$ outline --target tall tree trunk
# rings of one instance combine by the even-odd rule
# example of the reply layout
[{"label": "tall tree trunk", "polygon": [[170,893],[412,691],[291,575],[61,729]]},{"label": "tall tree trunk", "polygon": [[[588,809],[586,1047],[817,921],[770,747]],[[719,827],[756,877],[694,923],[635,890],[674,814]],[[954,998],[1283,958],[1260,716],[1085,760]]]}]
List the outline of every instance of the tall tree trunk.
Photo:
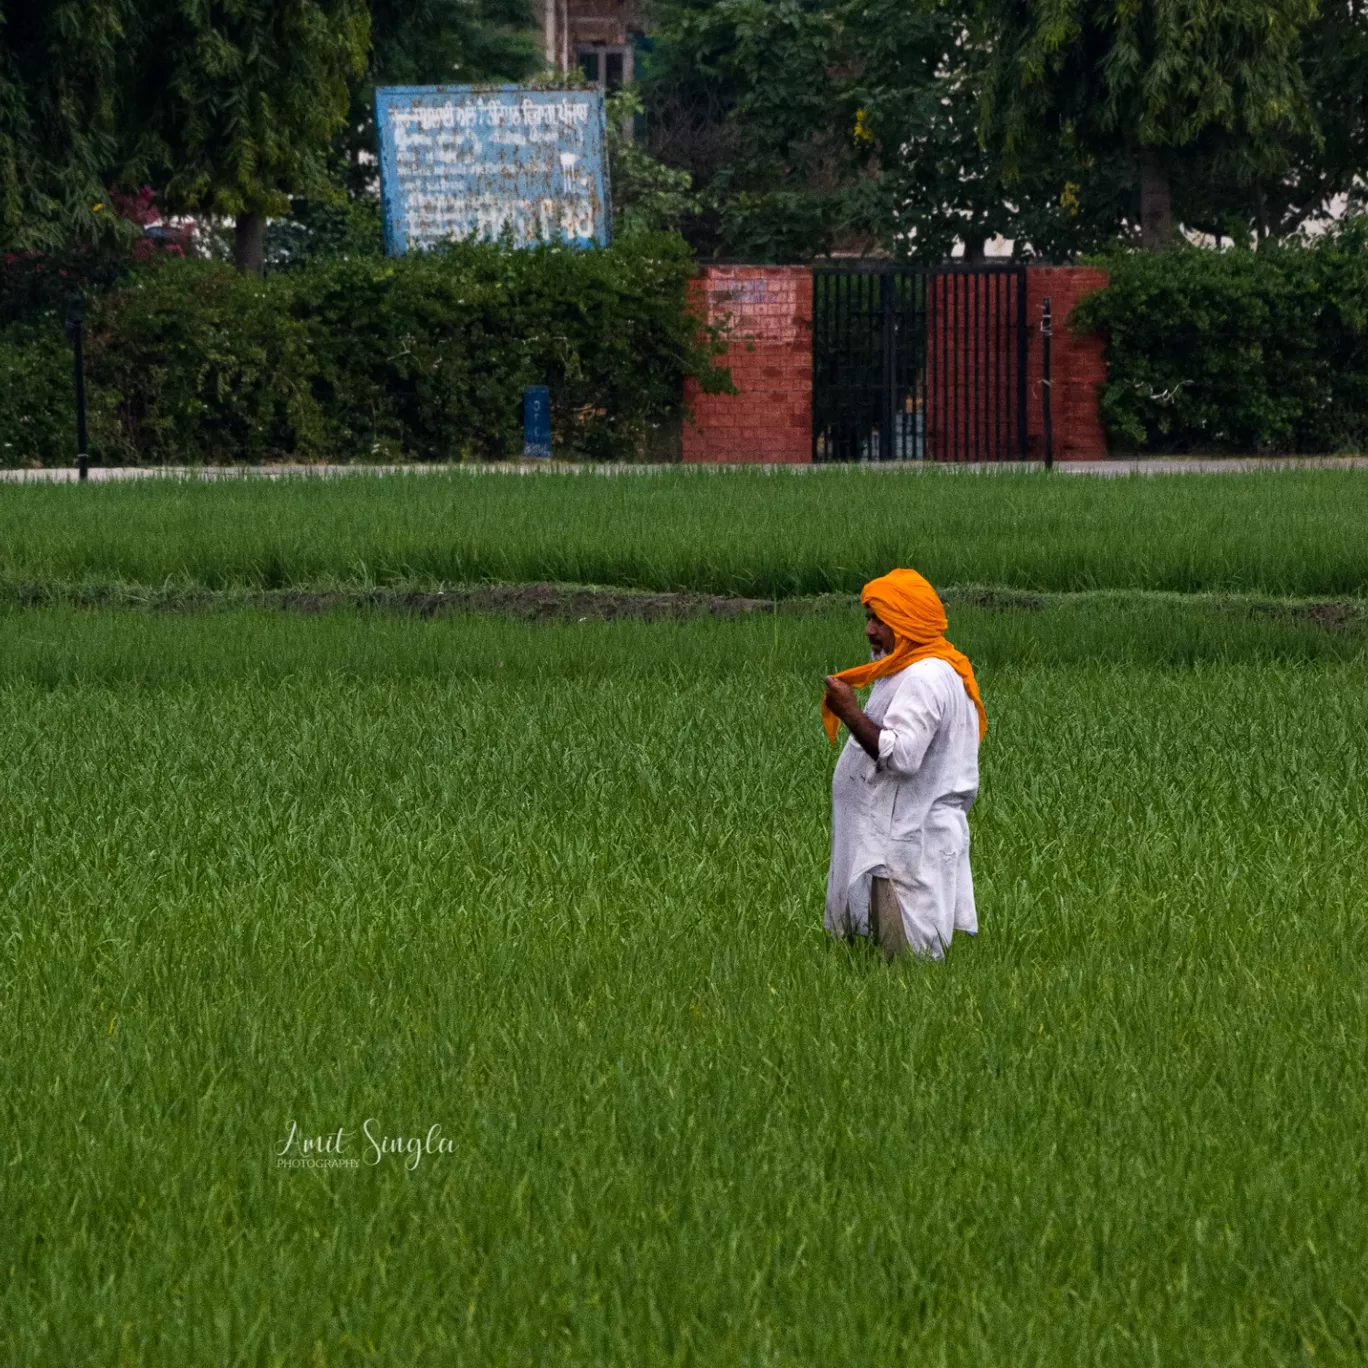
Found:
[{"label": "tall tree trunk", "polygon": [[1168,246],[1173,234],[1170,181],[1167,170],[1155,149],[1145,146],[1140,153],[1140,184],[1142,247],[1148,251]]},{"label": "tall tree trunk", "polygon": [[1267,199],[1264,187],[1260,184],[1256,188],[1255,197],[1256,219],[1256,235],[1258,242],[1263,243],[1270,235],[1270,231],[1267,207]]},{"label": "tall tree trunk", "polygon": [[264,248],[265,214],[260,212],[249,212],[238,215],[235,222],[234,265],[240,272],[260,278],[264,273]]}]

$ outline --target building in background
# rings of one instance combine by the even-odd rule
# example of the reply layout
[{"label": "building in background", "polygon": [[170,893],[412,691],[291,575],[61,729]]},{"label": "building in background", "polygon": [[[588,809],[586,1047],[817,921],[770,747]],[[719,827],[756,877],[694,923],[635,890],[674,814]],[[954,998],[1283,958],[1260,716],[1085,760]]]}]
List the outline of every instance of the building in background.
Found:
[{"label": "building in background", "polygon": [[547,65],[565,72],[578,67],[590,81],[610,91],[634,80],[636,53],[644,45],[647,28],[642,0],[542,0],[544,46]]}]

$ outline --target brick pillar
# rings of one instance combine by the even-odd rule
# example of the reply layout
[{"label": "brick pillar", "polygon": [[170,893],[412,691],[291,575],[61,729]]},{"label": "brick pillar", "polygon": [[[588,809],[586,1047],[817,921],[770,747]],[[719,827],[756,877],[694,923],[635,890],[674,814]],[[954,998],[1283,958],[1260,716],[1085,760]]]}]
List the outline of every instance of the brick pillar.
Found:
[{"label": "brick pillar", "polygon": [[689,285],[697,312],[710,324],[726,324],[729,344],[721,363],[730,369],[737,395],[701,394],[696,381],[686,378],[684,393],[686,412],[682,435],[682,459],[686,462],[806,463],[812,460],[812,271],[803,267],[705,266]]},{"label": "brick pillar", "polygon": [[1099,411],[1100,391],[1107,378],[1103,340],[1094,334],[1075,334],[1069,326],[1070,314],[1083,297],[1107,286],[1110,277],[1105,270],[1085,267],[1028,267],[1028,319],[1031,329],[1028,368],[1028,448],[1031,459],[1044,459],[1042,387],[1041,304],[1046,295],[1051,298],[1053,326],[1052,349],[1052,400],[1053,452],[1055,460],[1106,459],[1107,448]]}]

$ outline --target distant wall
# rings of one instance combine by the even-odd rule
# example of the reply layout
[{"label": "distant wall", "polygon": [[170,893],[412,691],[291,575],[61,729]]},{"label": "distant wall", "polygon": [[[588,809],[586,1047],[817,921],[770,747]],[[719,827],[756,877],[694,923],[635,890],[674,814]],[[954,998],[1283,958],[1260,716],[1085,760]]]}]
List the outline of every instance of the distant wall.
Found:
[{"label": "distant wall", "polygon": [[[728,327],[729,344],[723,362],[731,372],[737,395],[706,395],[686,379],[682,455],[684,462],[806,463],[812,460],[812,275],[803,267],[705,266],[689,285],[700,316]],[[1106,458],[1107,448],[1099,411],[1100,390],[1106,379],[1104,344],[1098,335],[1074,335],[1067,322],[1081,298],[1108,285],[1107,271],[1083,267],[1030,267],[1027,271],[1027,455],[1034,460],[1044,459],[1043,350],[1040,330],[1042,301],[1049,296],[1052,306],[1052,397],[1053,457],[1059,461]],[[927,414],[927,449],[930,459],[969,460],[1007,450],[997,431],[1014,405],[1015,345],[1006,328],[1016,320],[1015,291],[1007,292],[1004,282],[975,294],[968,308],[952,307],[932,288],[927,363],[949,366],[944,357],[956,356],[955,369],[937,373],[950,394],[969,387],[986,391],[990,402],[965,394],[953,402],[974,415],[976,426],[966,433],[942,415]],[[987,316],[1004,322],[1000,344],[996,328],[984,331]],[[955,333],[961,325],[968,330],[962,342]],[[995,343],[983,351],[990,333]]]},{"label": "distant wall", "polygon": [[703,395],[693,380],[686,380],[682,454],[684,462],[804,463],[812,460],[812,278],[810,269],[799,267],[705,266],[690,284],[700,313],[711,324],[726,324],[730,343],[722,363],[730,369],[737,395]]}]

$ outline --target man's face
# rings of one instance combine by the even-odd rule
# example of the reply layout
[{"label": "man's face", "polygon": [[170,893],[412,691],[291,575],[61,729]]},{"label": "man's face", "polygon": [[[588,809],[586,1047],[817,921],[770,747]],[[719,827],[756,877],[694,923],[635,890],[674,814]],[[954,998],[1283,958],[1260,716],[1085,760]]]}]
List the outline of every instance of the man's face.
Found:
[{"label": "man's face", "polygon": [[865,632],[870,648],[872,659],[879,659],[892,651],[895,643],[895,635],[892,628],[881,622],[872,609],[866,609],[867,617]]}]

